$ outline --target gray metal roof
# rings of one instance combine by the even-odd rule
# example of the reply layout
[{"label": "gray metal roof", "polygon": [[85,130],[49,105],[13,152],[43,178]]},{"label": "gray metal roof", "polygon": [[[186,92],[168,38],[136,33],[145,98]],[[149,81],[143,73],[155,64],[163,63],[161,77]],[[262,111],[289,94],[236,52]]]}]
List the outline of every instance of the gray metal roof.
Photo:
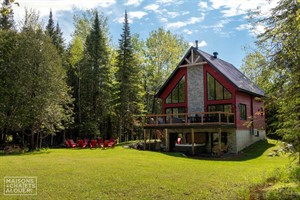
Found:
[{"label": "gray metal roof", "polygon": [[214,56],[207,53],[198,49],[196,49],[199,53],[210,65],[214,67],[230,81],[240,90],[249,93],[261,96],[264,96],[264,91],[262,90],[248,78],[240,71],[235,67],[231,64],[218,58],[215,58]]},{"label": "gray metal roof", "polygon": [[199,53],[201,57],[213,67],[227,78],[230,82],[236,86],[238,90],[251,94],[259,96],[264,96],[264,91],[262,90],[248,78],[241,72],[235,67],[231,64],[218,58],[215,58],[214,56],[193,47],[191,47],[173,72],[160,89],[156,95],[156,96],[160,96],[173,77],[179,69],[180,65],[184,62],[184,58],[188,55],[191,50],[194,50]]}]

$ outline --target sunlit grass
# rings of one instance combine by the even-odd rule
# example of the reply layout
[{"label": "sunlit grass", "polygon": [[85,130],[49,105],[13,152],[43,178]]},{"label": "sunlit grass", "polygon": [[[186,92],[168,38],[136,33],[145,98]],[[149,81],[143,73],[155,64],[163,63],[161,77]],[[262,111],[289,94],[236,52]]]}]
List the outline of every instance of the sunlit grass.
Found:
[{"label": "sunlit grass", "polygon": [[[22,199],[123,199],[247,199],[249,196],[249,188],[254,185],[263,182],[275,168],[282,167],[289,163],[287,156],[273,157],[266,156],[274,146],[265,142],[261,142],[246,150],[243,156],[223,159],[209,159],[189,158],[183,157],[178,153],[165,153],[125,149],[120,146],[113,149],[108,149],[104,150],[98,149],[50,149],[39,152],[22,154],[23,155],[4,155],[0,151],[0,192],[3,188],[3,180],[4,176],[38,176],[38,192],[37,196],[22,196]],[[3,190],[0,194],[0,200],[4,197],[8,199],[20,199],[20,196],[3,196]]]}]

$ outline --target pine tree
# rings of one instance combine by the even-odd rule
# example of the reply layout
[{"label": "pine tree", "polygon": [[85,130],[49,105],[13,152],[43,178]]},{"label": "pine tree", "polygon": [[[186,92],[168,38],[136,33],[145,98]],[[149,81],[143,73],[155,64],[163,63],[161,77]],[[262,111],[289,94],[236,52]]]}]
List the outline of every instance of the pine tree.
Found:
[{"label": "pine tree", "polygon": [[65,50],[65,46],[63,36],[63,34],[61,30],[58,21],[56,27],[56,28],[54,32],[54,45],[55,45],[57,49],[59,54],[62,55],[63,55],[63,54]]},{"label": "pine tree", "polygon": [[117,94],[118,92],[117,105],[117,111],[120,125],[119,136],[120,141],[124,135],[126,139],[131,136],[133,129],[132,125],[134,119],[134,115],[141,114],[143,111],[143,107],[142,98],[143,94],[141,80],[141,74],[135,58],[131,41],[130,29],[128,21],[127,11],[125,11],[125,16],[123,26],[123,32],[119,41],[119,46],[117,60],[117,66],[118,70],[116,76],[118,81]]},{"label": "pine tree", "polygon": [[99,15],[97,11],[95,11],[93,24],[90,32],[86,40],[86,47],[82,72],[82,85],[81,83],[82,91],[82,97],[81,101],[82,111],[82,120],[86,127],[95,127],[91,131],[94,135],[95,131],[99,132],[99,129],[102,129],[102,125],[105,121],[108,111],[108,103],[110,98],[109,79],[109,72],[108,68],[109,56],[107,40],[105,29],[106,25],[106,19],[101,15],[103,18],[99,20]]},{"label": "pine tree", "polygon": [[50,10],[50,12],[47,27],[46,25],[46,30],[48,34],[52,40],[53,43],[55,39],[54,40],[55,31],[55,27],[53,19],[52,10]]},{"label": "pine tree", "polygon": [[13,16],[13,12],[11,2],[10,0],[3,0],[2,7],[0,9],[0,29],[4,30],[8,30],[13,28],[14,24]]}]

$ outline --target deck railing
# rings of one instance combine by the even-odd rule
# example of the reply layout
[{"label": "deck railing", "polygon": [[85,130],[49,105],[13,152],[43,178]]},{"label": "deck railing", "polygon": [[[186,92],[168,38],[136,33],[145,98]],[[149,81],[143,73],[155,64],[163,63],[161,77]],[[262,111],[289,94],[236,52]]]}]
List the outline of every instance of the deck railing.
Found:
[{"label": "deck railing", "polygon": [[175,125],[173,126],[180,125],[178,126],[187,125],[185,126],[194,125],[234,125],[235,123],[235,117],[234,113],[222,112],[195,112],[193,113],[186,113],[170,114],[166,114],[148,115],[144,116],[144,127],[151,126],[162,126]]}]

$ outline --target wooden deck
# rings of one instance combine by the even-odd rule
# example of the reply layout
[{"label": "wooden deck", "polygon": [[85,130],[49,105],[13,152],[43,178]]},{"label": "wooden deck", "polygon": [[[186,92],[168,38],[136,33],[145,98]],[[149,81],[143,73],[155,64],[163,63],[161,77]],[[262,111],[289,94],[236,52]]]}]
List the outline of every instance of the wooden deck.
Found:
[{"label": "wooden deck", "polygon": [[144,119],[143,128],[145,129],[164,128],[193,128],[201,126],[206,127],[213,127],[217,126],[222,127],[227,126],[234,127],[235,125],[235,114],[233,113],[221,112],[194,112],[196,113],[165,114],[151,115],[147,115],[143,117]]}]

